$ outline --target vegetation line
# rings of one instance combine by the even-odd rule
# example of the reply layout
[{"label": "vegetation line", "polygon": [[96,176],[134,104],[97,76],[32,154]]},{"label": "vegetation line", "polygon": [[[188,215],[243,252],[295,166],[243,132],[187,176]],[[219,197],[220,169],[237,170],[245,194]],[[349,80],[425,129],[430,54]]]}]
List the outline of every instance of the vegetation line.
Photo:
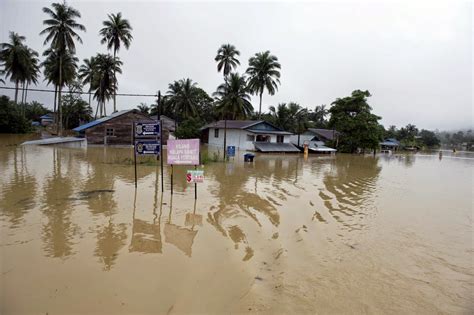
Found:
[{"label": "vegetation line", "polygon": [[[151,97],[156,97],[159,95],[155,94],[143,94],[123,93],[118,93],[115,95],[120,96],[130,96]],[[91,90],[91,92],[86,92],[74,90],[70,90],[66,91],[63,90],[64,93],[68,93],[85,95],[94,94]],[[28,88],[28,91],[41,92],[45,92],[56,93],[56,91],[54,90],[42,89]],[[13,87],[0,87],[0,89],[14,90],[17,88]]]}]

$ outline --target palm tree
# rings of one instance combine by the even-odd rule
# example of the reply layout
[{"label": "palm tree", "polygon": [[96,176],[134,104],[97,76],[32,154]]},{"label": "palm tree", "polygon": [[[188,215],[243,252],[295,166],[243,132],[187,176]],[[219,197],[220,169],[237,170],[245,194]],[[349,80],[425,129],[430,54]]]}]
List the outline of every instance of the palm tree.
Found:
[{"label": "palm tree", "polygon": [[44,75],[48,85],[52,83],[55,85],[54,106],[53,110],[56,122],[58,122],[56,112],[57,99],[58,93],[58,89],[60,85],[60,79],[62,82],[62,86],[67,85],[71,83],[74,79],[76,75],[77,66],[78,58],[71,54],[70,51],[66,51],[61,60],[62,71],[60,71],[60,57],[57,50],[52,49],[48,49],[42,54],[47,58],[40,65],[44,68]]},{"label": "palm tree", "polygon": [[[133,36],[131,35],[132,27],[127,19],[123,19],[120,12],[116,14],[109,14],[108,17],[109,19],[103,22],[103,27],[99,33],[102,37],[101,44],[105,44],[106,42],[108,50],[113,50],[113,57],[115,58],[117,53],[120,48],[122,42],[126,49],[129,49]],[[116,95],[115,91],[113,96],[114,104],[114,112],[116,112]],[[116,85],[117,80],[114,72],[114,85]],[[114,91],[117,89],[114,87]]]},{"label": "palm tree", "polygon": [[137,107],[138,110],[142,113],[148,115],[150,111],[150,107],[145,103],[140,103]]},{"label": "palm tree", "polygon": [[83,62],[84,62],[79,69],[79,79],[82,80],[82,84],[86,85],[87,83],[89,86],[89,91],[88,89],[89,99],[89,106],[91,106],[91,98],[92,94],[91,92],[93,88],[94,75],[96,75],[96,62],[97,64],[96,58],[92,56],[90,59],[84,59]]},{"label": "palm tree", "polygon": [[258,94],[260,99],[259,106],[259,112],[258,117],[261,118],[262,95],[265,89],[270,95],[274,95],[278,88],[281,66],[276,56],[270,54],[270,51],[258,53],[249,59],[249,66],[246,73],[249,75],[249,79],[248,86],[252,93],[256,95]]},{"label": "palm tree", "polygon": [[224,78],[231,72],[233,68],[235,69],[240,63],[237,58],[240,54],[236,47],[230,44],[223,44],[218,50],[216,55],[215,60],[218,64],[217,65],[217,72],[223,71]]},{"label": "palm tree", "polygon": [[19,84],[25,80],[26,74],[28,70],[29,57],[28,48],[24,45],[25,37],[13,32],[9,32],[9,37],[10,41],[7,43],[0,43],[0,59],[3,64],[4,68],[5,77],[6,79],[10,78],[10,81],[15,83],[15,104],[17,104],[18,96]]},{"label": "palm tree", "polygon": [[122,73],[121,67],[122,63],[117,57],[114,57],[109,54],[99,54],[95,57],[96,59],[96,74],[93,79],[92,86],[95,91],[94,97],[98,102],[95,117],[100,108],[100,117],[106,116],[105,102],[112,98],[116,90],[116,86],[114,83],[114,74],[118,72],[118,73]]},{"label": "palm tree", "polygon": [[244,119],[249,116],[250,116],[253,111],[253,107],[250,101],[250,97],[245,78],[237,73],[231,73],[226,79],[224,83],[219,86],[213,96],[217,98],[217,106],[216,110],[221,114],[224,120],[224,160],[226,156],[226,138],[227,120],[230,119],[234,120],[238,118]]},{"label": "palm tree", "polygon": [[59,62],[58,98],[58,111],[59,115],[58,126],[58,133],[61,134],[62,130],[61,94],[62,87],[64,86],[63,73],[63,59],[66,53],[75,54],[75,40],[82,44],[80,36],[75,32],[76,30],[85,31],[85,27],[77,22],[76,19],[82,17],[79,11],[67,5],[66,2],[61,3],[54,3],[51,5],[53,10],[44,6],[43,11],[50,17],[42,22],[47,26],[44,30],[40,32],[40,35],[47,35],[43,45],[50,43],[52,48],[58,54]]},{"label": "palm tree", "polygon": [[176,117],[187,119],[190,115],[197,115],[196,106],[197,99],[198,95],[198,91],[197,84],[192,81],[192,80],[188,78],[186,79],[182,79],[169,84],[169,89],[167,93],[167,97],[168,97]]},{"label": "palm tree", "polygon": [[[27,47],[26,46],[28,57],[27,68],[25,74],[23,85],[22,103],[25,105],[27,100],[28,86],[32,83],[36,85],[38,82],[38,78],[40,70],[39,60],[38,56],[40,55],[35,51]],[[23,114],[25,114],[24,111],[24,106],[23,109]]]}]

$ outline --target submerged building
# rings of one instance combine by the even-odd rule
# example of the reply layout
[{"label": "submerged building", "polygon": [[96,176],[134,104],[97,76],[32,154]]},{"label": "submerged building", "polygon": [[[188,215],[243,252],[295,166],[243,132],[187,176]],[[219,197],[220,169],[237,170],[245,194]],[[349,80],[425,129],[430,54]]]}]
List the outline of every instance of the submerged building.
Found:
[{"label": "submerged building", "polygon": [[226,127],[226,146],[234,146],[238,149],[243,150],[267,152],[299,152],[299,149],[290,143],[290,137],[292,133],[282,130],[274,126],[267,122],[260,120],[227,120],[227,122],[222,120],[209,124],[201,128],[202,134],[201,141],[210,145],[223,147],[224,143],[224,130]]},{"label": "submerged building", "polygon": [[[119,145],[131,145],[133,142],[133,122],[155,122],[147,115],[142,113],[136,109],[117,111],[109,116],[98,119],[80,126],[73,129],[81,137],[85,137],[88,144]],[[169,135],[169,130],[165,127],[163,130],[163,141],[165,145]]]},{"label": "submerged building", "polygon": [[301,134],[297,135],[293,135],[291,138],[291,142],[299,148],[303,149],[304,144],[307,144],[310,152],[321,153],[335,153],[337,150],[326,145],[327,142],[336,142],[340,134],[338,131],[334,130],[326,129],[309,128]]}]

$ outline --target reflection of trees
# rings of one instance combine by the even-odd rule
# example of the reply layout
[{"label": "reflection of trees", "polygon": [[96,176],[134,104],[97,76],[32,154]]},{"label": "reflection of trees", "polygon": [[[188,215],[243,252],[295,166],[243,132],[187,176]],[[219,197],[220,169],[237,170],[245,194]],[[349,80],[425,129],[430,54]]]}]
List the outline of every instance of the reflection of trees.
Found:
[{"label": "reflection of trees", "polygon": [[368,215],[372,205],[373,195],[376,189],[376,184],[381,168],[378,164],[378,158],[346,155],[339,155],[335,161],[331,170],[327,172],[323,180],[326,189],[319,192],[319,196],[323,199],[326,207],[333,218],[351,230],[363,228],[364,224],[357,222],[357,218]]},{"label": "reflection of trees", "polygon": [[[27,165],[25,147],[15,148],[12,150],[13,160],[13,172],[12,177],[2,188],[3,193],[0,197],[0,210],[2,214],[8,217],[12,227],[17,227],[27,212],[34,207],[37,186],[35,177],[28,172]],[[4,173],[3,176],[7,176]]]},{"label": "reflection of trees", "polygon": [[110,220],[108,224],[98,231],[97,236],[97,245],[94,254],[99,257],[104,264],[104,270],[110,270],[118,256],[118,251],[125,245],[126,235],[126,224],[115,224]]},{"label": "reflection of trees", "polygon": [[78,231],[77,226],[72,223],[70,219],[72,206],[70,197],[73,193],[72,182],[74,178],[77,178],[77,174],[73,174],[73,161],[70,156],[64,158],[67,162],[67,171],[65,174],[62,169],[63,165],[63,152],[59,149],[53,148],[53,170],[51,175],[46,181],[44,189],[44,207],[42,211],[47,218],[47,222],[43,227],[42,237],[44,242],[44,248],[46,256],[66,258],[72,254],[73,238]]}]

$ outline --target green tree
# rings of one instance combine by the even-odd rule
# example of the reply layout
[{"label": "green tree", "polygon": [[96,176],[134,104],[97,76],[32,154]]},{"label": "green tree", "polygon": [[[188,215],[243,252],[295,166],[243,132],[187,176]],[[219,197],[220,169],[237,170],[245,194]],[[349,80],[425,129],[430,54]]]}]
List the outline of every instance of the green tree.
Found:
[{"label": "green tree", "polygon": [[121,67],[122,63],[117,57],[114,57],[109,54],[99,54],[95,57],[96,59],[96,71],[94,76],[94,80],[92,86],[95,91],[94,97],[98,102],[95,116],[97,117],[98,111],[101,118],[102,117],[107,115],[106,111],[105,102],[111,99],[115,92],[116,86],[114,83],[114,73],[122,73]]},{"label": "green tree", "polygon": [[223,44],[218,50],[215,59],[217,63],[217,72],[223,72],[224,77],[228,76],[232,70],[236,68],[240,63],[237,57],[241,54],[234,45],[228,44]]},{"label": "green tree", "polygon": [[174,134],[178,139],[188,139],[199,138],[201,133],[200,129],[203,125],[201,121],[197,118],[192,117],[186,120],[185,120],[178,125]]},{"label": "green tree", "polygon": [[58,134],[62,134],[61,90],[65,83],[63,79],[63,58],[68,52],[73,56],[75,53],[75,40],[82,44],[82,40],[76,32],[77,30],[82,31],[86,30],[84,26],[75,20],[81,17],[81,15],[79,11],[67,5],[65,1],[62,3],[52,3],[52,9],[44,6],[43,12],[48,15],[47,19],[43,21],[43,24],[47,26],[44,30],[40,32],[40,35],[47,35],[43,45],[50,43],[52,49],[57,53],[59,61],[58,99],[58,111],[59,115],[58,126]]},{"label": "green tree", "polygon": [[260,119],[261,115],[262,97],[265,88],[270,95],[274,95],[277,90],[280,83],[280,72],[281,66],[276,56],[270,54],[270,51],[257,53],[257,54],[249,59],[249,66],[247,70],[249,77],[248,86],[251,92],[256,95],[258,94],[260,99],[259,106],[259,111],[258,118]]},{"label": "green tree", "polygon": [[289,104],[283,103],[279,104],[275,109],[274,105],[269,108],[270,112],[269,119],[271,123],[280,128],[284,130],[290,131],[296,133],[301,132],[302,126],[305,126],[304,122],[307,120],[308,112],[306,108],[302,108],[299,104],[293,102],[287,103]]},{"label": "green tree", "polygon": [[175,119],[185,120],[191,115],[199,115],[196,107],[198,99],[199,94],[197,84],[192,81],[192,80],[188,78],[186,79],[182,79],[169,84],[169,88],[167,93],[168,101],[169,101],[174,113]]},{"label": "green tree", "polygon": [[17,105],[13,102],[6,96],[2,95],[0,98],[0,133],[26,133],[31,131],[31,125],[30,121],[26,119],[19,109]]},{"label": "green tree", "polygon": [[217,98],[217,105],[216,110],[224,120],[224,160],[226,155],[226,142],[227,120],[230,119],[234,120],[237,119],[244,119],[252,114],[253,108],[250,99],[249,91],[247,87],[245,77],[241,76],[237,73],[232,73],[225,79],[225,83],[219,85],[216,91],[213,95]]},{"label": "green tree", "polygon": [[391,138],[398,139],[398,131],[395,125],[392,125],[385,131],[384,138]]},{"label": "green tree", "polygon": [[402,146],[407,147],[412,147],[417,146],[417,143],[416,138],[418,134],[418,130],[415,125],[409,124],[405,127],[402,127],[398,132],[398,138],[401,143]]},{"label": "green tree", "polygon": [[[131,33],[132,29],[131,25],[127,19],[122,18],[122,14],[120,12],[116,14],[108,14],[108,20],[103,22],[103,27],[99,33],[102,37],[101,44],[107,44],[107,49],[113,50],[113,55],[114,59],[115,59],[122,43],[126,49],[129,49],[133,37]],[[113,100],[114,108],[114,112],[116,112],[116,96],[117,86],[116,73],[114,72],[113,80],[114,88]]]},{"label": "green tree", "polygon": [[328,122],[326,118],[329,113],[329,112],[326,107],[326,105],[317,105],[314,110],[309,113],[309,118],[313,123],[315,128],[326,128]]},{"label": "green tree", "polygon": [[137,107],[138,110],[142,113],[148,115],[150,111],[150,107],[145,103],[140,103]]},{"label": "green tree", "polygon": [[381,127],[378,122],[382,118],[371,113],[372,108],[367,104],[367,98],[371,96],[369,91],[354,90],[350,96],[336,99],[329,110],[331,116],[329,122],[329,127],[334,129],[342,133],[339,140],[338,147],[340,151],[353,153],[360,149],[371,149],[375,150],[379,145],[379,143],[383,136]]},{"label": "green tree", "polygon": [[14,32],[10,32],[9,37],[10,41],[7,43],[0,43],[0,60],[4,66],[5,77],[15,84],[15,104],[18,104],[18,92],[21,82],[24,82],[28,74],[28,70],[31,60],[30,61],[31,56],[30,52],[24,42],[26,37],[21,36]]},{"label": "green tree", "polygon": [[93,56],[89,59],[85,59],[84,58],[83,63],[79,69],[79,79],[82,80],[82,84],[85,85],[89,85],[89,90],[88,88],[89,96],[89,106],[91,106],[91,101],[94,79],[94,78],[96,74],[97,62],[96,58]]},{"label": "green tree", "polygon": [[55,90],[53,106],[53,112],[56,120],[57,104],[58,88],[60,84],[60,79],[61,79],[63,86],[70,84],[75,78],[76,74],[78,58],[76,57],[68,51],[63,54],[61,64],[62,68],[60,68],[59,55],[56,50],[52,49],[48,49],[42,54],[47,58],[40,64],[44,69],[43,73],[48,85],[52,83],[55,87]]},{"label": "green tree", "polygon": [[421,138],[420,138],[422,143],[426,146],[430,148],[439,146],[440,145],[440,141],[439,139],[434,132],[428,130],[422,129],[419,134]]},{"label": "green tree", "polygon": [[31,103],[26,103],[25,106],[26,113],[25,114],[26,119],[34,121],[36,121],[40,120],[40,117],[48,113],[49,111],[44,105],[36,101],[32,101]]},{"label": "green tree", "polygon": [[68,93],[63,96],[62,105],[63,103],[63,125],[65,129],[71,129],[76,127],[84,123],[91,121],[92,117],[92,110],[88,103],[81,98],[80,94],[72,93]]}]

